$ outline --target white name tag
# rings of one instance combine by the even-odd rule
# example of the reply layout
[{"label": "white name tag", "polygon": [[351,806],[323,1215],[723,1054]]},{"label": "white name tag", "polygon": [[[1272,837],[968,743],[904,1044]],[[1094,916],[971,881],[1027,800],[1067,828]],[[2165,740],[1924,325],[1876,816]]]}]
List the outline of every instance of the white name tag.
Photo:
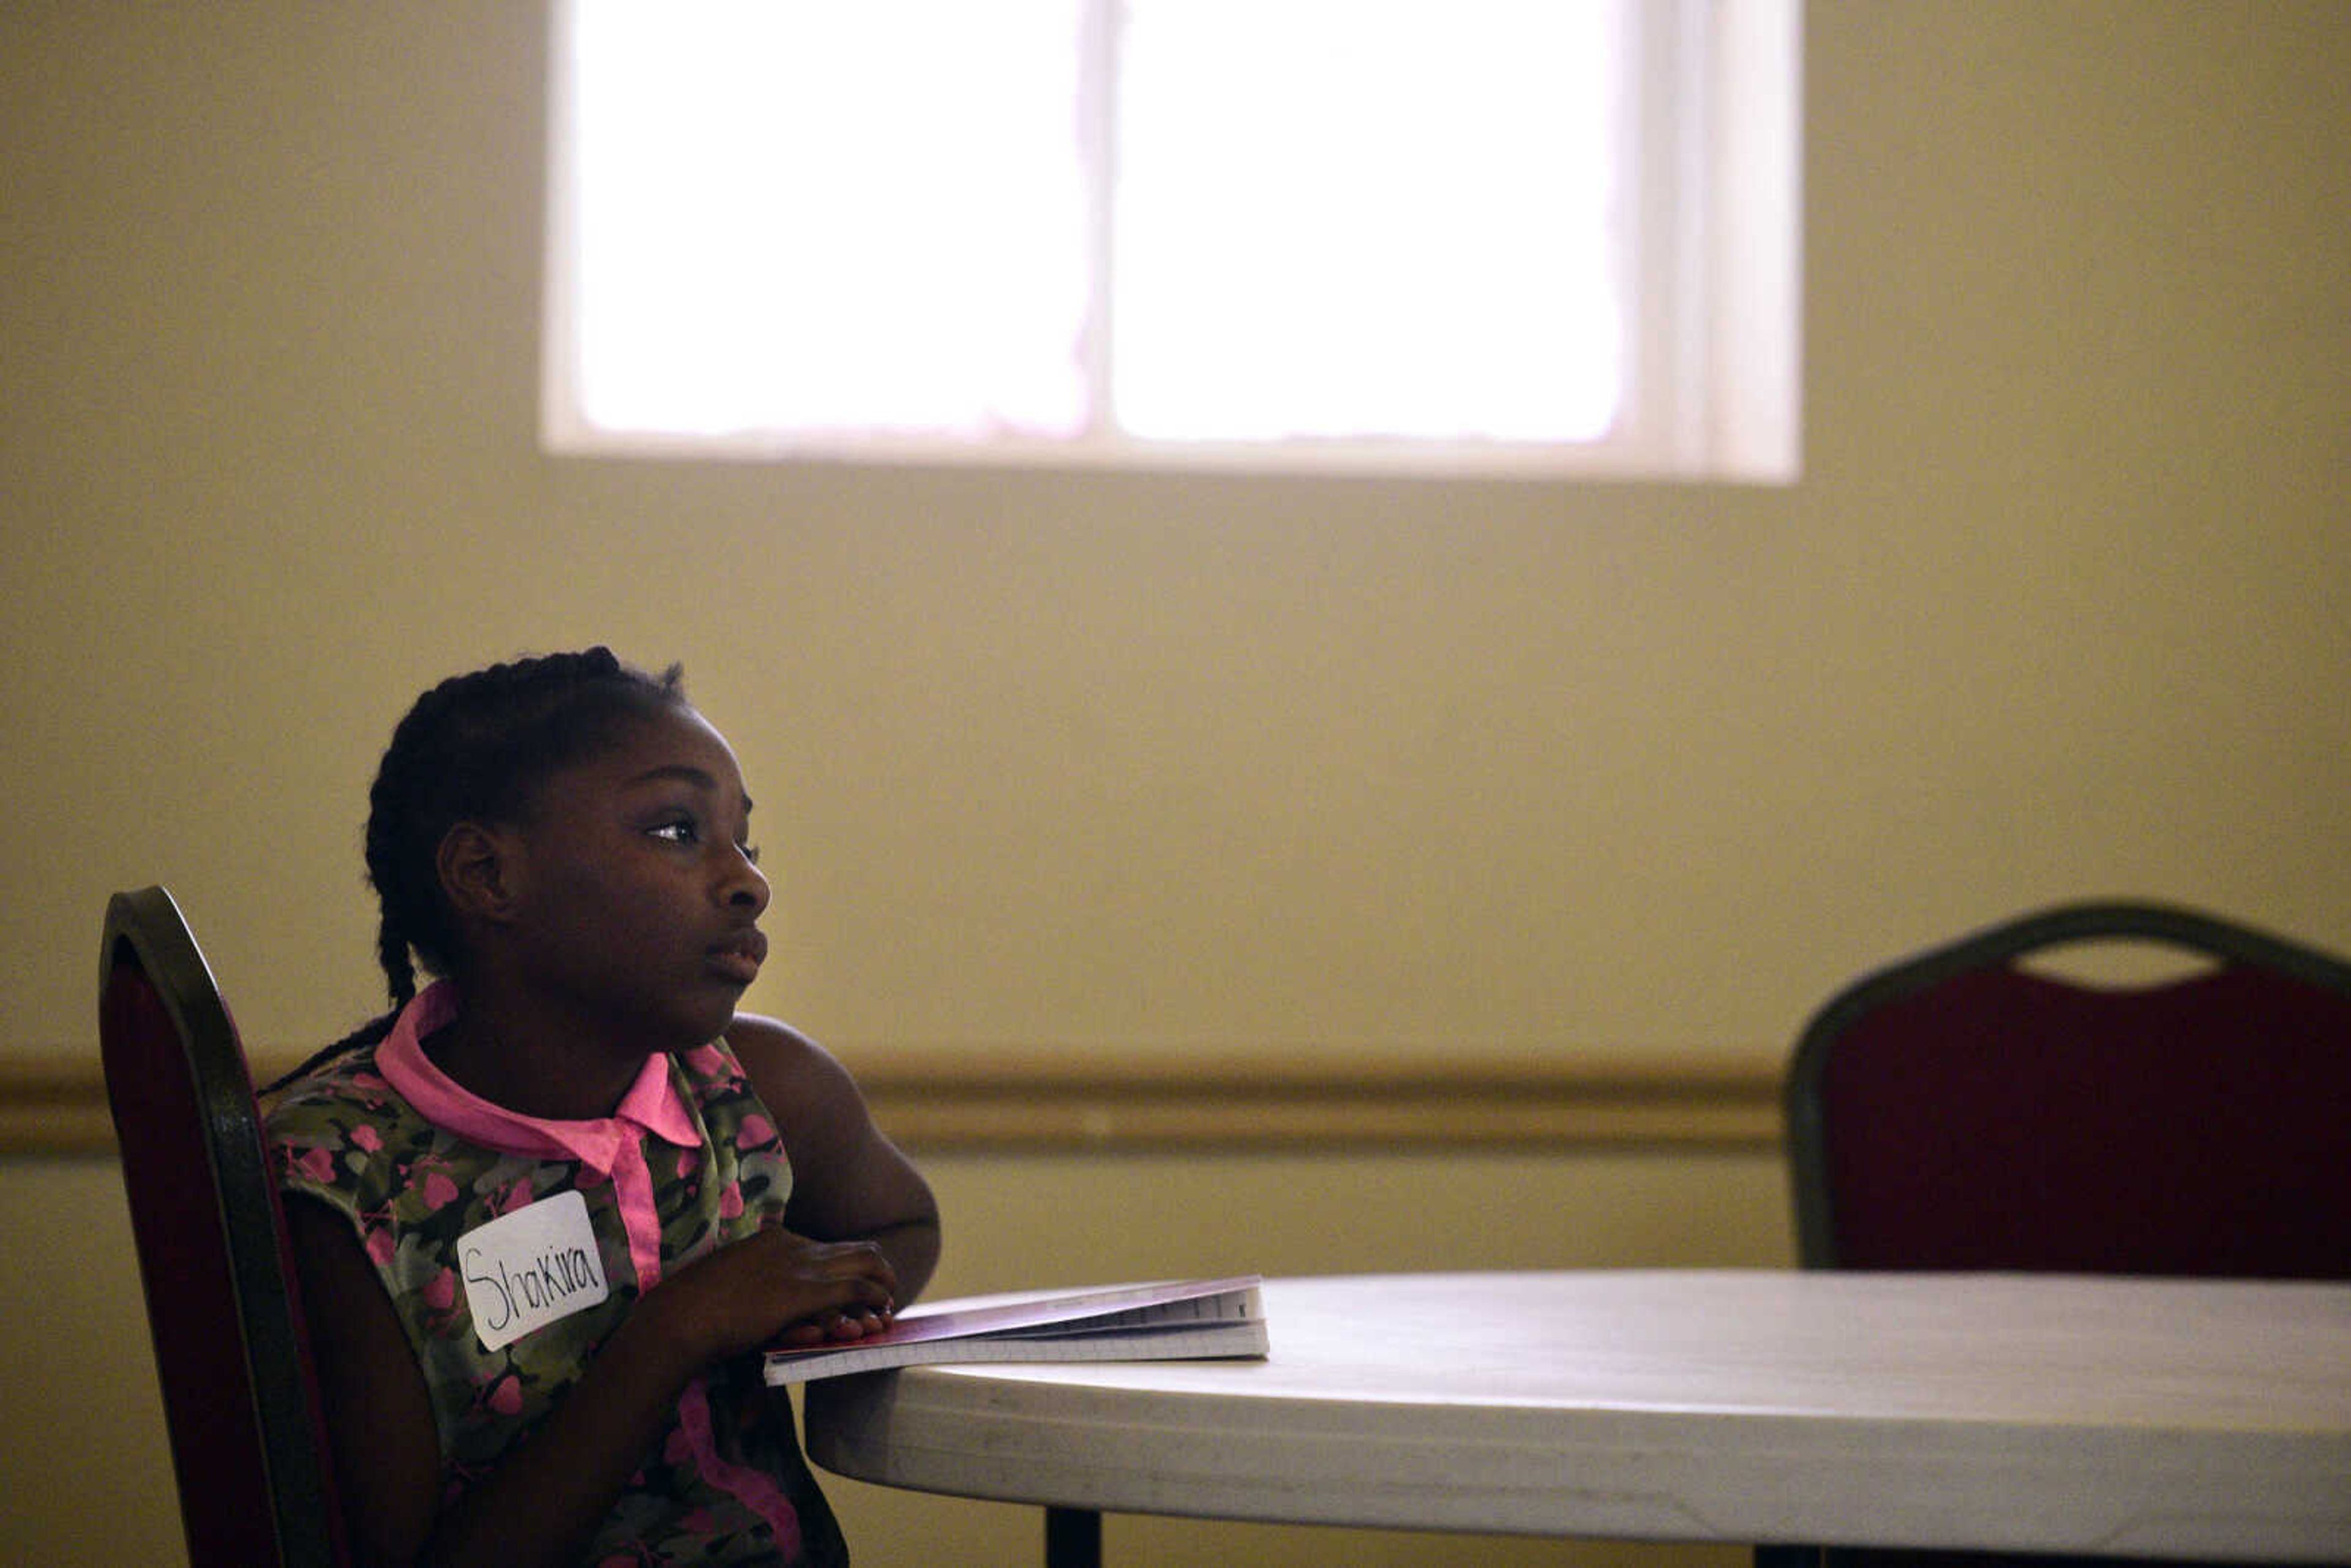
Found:
[{"label": "white name tag", "polygon": [[551,1322],[605,1301],[610,1292],[583,1195],[573,1189],[535,1202],[468,1232],[459,1239],[460,1270],[471,1315],[485,1350],[495,1351]]}]

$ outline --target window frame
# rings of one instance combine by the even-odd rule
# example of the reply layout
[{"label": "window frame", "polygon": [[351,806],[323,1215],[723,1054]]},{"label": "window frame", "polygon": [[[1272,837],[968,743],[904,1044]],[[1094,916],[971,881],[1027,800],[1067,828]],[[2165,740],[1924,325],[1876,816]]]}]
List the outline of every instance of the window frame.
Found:
[{"label": "window frame", "polygon": [[[578,301],[572,274],[580,233],[570,159],[578,139],[571,72],[576,0],[552,5],[540,435],[543,448],[559,455],[755,462],[812,461],[878,465],[1083,468],[1792,483],[1801,469],[1801,0],[1615,0],[1630,63],[1622,176],[1641,211],[1618,262],[1625,287],[1630,345],[1620,416],[1612,432],[1590,443],[1468,442],[1377,439],[1170,443],[1099,428],[1071,439],[743,431],[714,434],[607,429],[587,421],[576,399]],[[1114,33],[1101,19],[1116,0],[1092,0],[1086,43],[1095,82],[1114,68]],[[1098,166],[1106,156],[1112,109],[1106,93],[1092,91],[1084,105],[1096,143],[1084,152]],[[1109,213],[1095,211],[1092,239],[1099,265],[1109,254]],[[1108,368],[1099,349],[1091,372],[1104,386]],[[1108,287],[1097,287],[1090,308],[1102,309]]]}]

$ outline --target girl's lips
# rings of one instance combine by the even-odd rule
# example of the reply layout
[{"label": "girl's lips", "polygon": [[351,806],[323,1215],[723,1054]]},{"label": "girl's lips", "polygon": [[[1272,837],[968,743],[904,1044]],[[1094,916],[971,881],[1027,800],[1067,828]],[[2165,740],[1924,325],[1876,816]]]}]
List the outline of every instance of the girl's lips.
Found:
[{"label": "girl's lips", "polygon": [[708,957],[712,967],[729,979],[747,986],[756,980],[767,952],[768,944],[764,935],[753,928],[710,948]]}]

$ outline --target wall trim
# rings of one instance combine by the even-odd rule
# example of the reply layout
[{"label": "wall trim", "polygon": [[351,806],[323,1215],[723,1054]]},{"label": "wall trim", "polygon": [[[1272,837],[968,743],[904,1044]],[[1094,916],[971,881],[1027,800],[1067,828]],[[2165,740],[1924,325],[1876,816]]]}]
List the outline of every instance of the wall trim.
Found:
[{"label": "wall trim", "polygon": [[[910,1150],[1032,1152],[1256,1151],[1352,1148],[1640,1146],[1673,1150],[1776,1150],[1782,1139],[1778,1063],[1658,1059],[1489,1061],[1429,1054],[1351,1061],[1321,1051],[1283,1055],[1099,1054],[971,1048],[855,1055],[851,1061],[883,1129]],[[0,1155],[105,1155],[115,1147],[101,1076],[95,1063],[23,1061],[0,1061]],[[289,1064],[264,1056],[256,1065],[264,1078]]]}]

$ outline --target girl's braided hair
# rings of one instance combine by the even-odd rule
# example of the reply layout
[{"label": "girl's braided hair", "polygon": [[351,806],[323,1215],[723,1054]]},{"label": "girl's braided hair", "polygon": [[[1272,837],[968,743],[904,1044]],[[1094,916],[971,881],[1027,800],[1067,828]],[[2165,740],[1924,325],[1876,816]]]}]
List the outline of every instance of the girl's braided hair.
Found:
[{"label": "girl's braided hair", "polygon": [[616,743],[624,725],[684,703],[680,665],[655,676],[628,665],[601,647],[522,659],[446,679],[423,695],[397,726],[371,788],[365,843],[366,869],[381,905],[378,949],[392,1009],[305,1063],[289,1079],[344,1050],[381,1040],[417,989],[417,964],[436,976],[451,973],[459,956],[436,869],[439,845],[451,828],[461,821],[514,822],[524,815],[537,789],[550,774],[592,758]]}]

